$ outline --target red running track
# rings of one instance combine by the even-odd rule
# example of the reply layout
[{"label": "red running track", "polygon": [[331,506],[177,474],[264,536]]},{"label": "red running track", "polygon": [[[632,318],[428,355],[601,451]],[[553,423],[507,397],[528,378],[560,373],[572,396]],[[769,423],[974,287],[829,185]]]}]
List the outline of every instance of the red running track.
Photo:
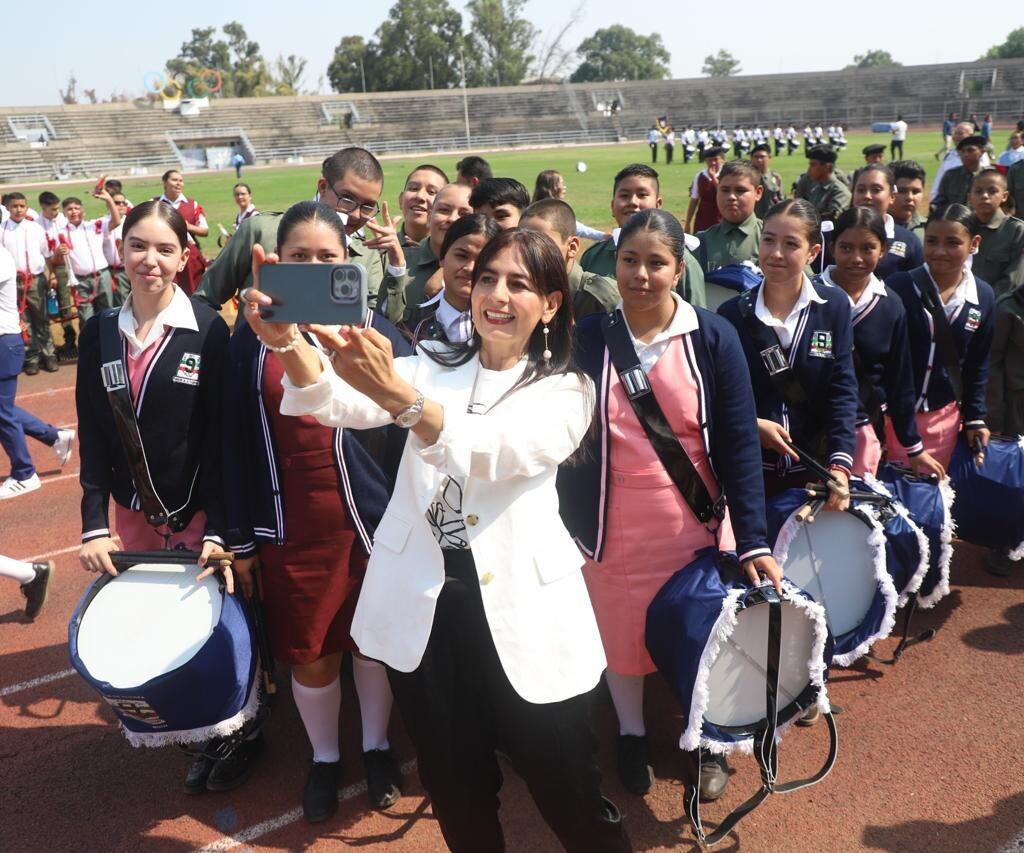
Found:
[{"label": "red running track", "polygon": [[[69,668],[65,625],[90,577],[77,566],[78,513],[77,452],[61,472],[49,448],[32,448],[45,483],[40,491],[0,505],[0,552],[20,559],[51,553],[58,567],[47,608],[35,624],[24,623],[17,585],[0,578],[0,850],[131,850],[330,849],[348,845],[395,852],[445,849],[415,773],[413,755],[397,714],[392,726],[393,747],[408,770],[403,800],[383,814],[369,810],[363,790],[357,713],[351,681],[344,681],[341,808],[333,821],[311,828],[302,821],[300,803],[310,750],[285,684],[266,729],[267,748],[248,783],[236,792],[189,797],[180,791],[187,760],[173,749],[132,749],[114,727],[112,714]],[[985,574],[982,550],[958,543],[953,568],[954,592],[935,609],[918,615],[916,628],[940,627],[934,641],[911,649],[896,668],[871,663],[834,673],[829,692],[841,707],[839,762],[830,777],[816,788],[773,798],[744,821],[722,849],[750,851],[876,850],[931,853],[999,850],[1024,831],[1024,776],[1021,772],[1024,723],[1024,570],[1003,581]],[[595,716],[608,795],[621,807],[637,850],[697,850],[683,814],[677,743],[682,720],[665,686],[655,677],[648,683],[648,715],[657,784],[643,800],[627,794],[615,780],[613,711],[604,692],[599,693]],[[513,770],[506,767],[502,814],[510,851],[558,850]],[[22,378],[18,403],[55,424],[74,424],[74,368],[65,366],[56,374]],[[781,778],[808,774],[825,754],[825,732],[820,728],[791,731],[781,742]],[[711,823],[755,789],[757,774],[751,760],[739,760],[725,801],[705,809]]]}]

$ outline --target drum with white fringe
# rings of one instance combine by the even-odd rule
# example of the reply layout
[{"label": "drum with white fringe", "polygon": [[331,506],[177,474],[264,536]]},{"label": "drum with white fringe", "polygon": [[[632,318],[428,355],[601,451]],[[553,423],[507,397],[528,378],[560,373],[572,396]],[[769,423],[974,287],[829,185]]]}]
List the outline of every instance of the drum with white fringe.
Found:
[{"label": "drum with white fringe", "polygon": [[967,542],[1007,552],[1011,560],[1017,561],[1024,557],[1024,437],[1013,438],[993,435],[979,463],[963,436],[959,439],[950,462],[949,475],[957,496],[952,512],[958,538]]},{"label": "drum with white fringe", "polygon": [[768,501],[769,535],[776,531],[773,552],[787,579],[803,589],[825,608],[829,629],[835,640],[834,662],[841,666],[848,666],[867,653],[875,642],[888,637],[894,626],[898,595],[887,568],[885,532],[879,520],[860,506],[854,504],[845,512],[821,512],[811,516],[813,522],[806,521],[802,510],[809,500],[805,489],[788,489]]},{"label": "drum with white fringe", "polygon": [[728,300],[747,291],[752,289],[762,282],[763,277],[753,264],[745,263],[743,264],[730,264],[711,271],[705,274],[706,305],[708,310],[715,311]]},{"label": "drum with white fringe", "polygon": [[196,743],[233,734],[257,714],[259,701],[256,677],[258,654],[252,617],[242,597],[226,594],[221,575],[212,575],[197,583],[196,553],[166,551],[135,554],[111,553],[118,575],[102,575],[83,595],[69,623],[69,646],[72,665],[115,711],[128,741],[136,746]]},{"label": "drum with white fringe", "polygon": [[930,547],[928,538],[922,529],[913,521],[907,508],[898,501],[883,483],[867,472],[862,481],[855,479],[850,486],[862,484],[864,488],[890,498],[890,502],[883,505],[853,502],[881,523],[886,539],[886,566],[898,595],[897,607],[902,609],[906,605],[911,595],[918,591],[928,571],[930,555]]}]

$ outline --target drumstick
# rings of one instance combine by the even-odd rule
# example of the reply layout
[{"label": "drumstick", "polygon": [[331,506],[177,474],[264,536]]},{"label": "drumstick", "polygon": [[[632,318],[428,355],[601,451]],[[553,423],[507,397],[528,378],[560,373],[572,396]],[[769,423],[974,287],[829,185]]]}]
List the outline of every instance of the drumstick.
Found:
[{"label": "drumstick", "polygon": [[838,484],[838,480],[814,458],[790,441],[787,444],[797,455],[800,461],[810,470],[827,482]]},{"label": "drumstick", "polygon": [[[851,491],[849,496],[851,500],[863,503],[886,505],[892,503],[892,498],[874,492],[864,491]],[[806,487],[806,492],[809,497],[827,499],[830,495],[829,491],[826,487],[810,485]]]},{"label": "drumstick", "polygon": [[972,448],[974,451],[974,458],[976,466],[980,468],[984,464],[985,458],[985,448],[979,435],[975,435],[972,444]]},{"label": "drumstick", "polygon": [[819,511],[826,501],[816,499],[809,502],[799,509],[795,515],[796,519],[799,523],[813,523],[815,514]]}]

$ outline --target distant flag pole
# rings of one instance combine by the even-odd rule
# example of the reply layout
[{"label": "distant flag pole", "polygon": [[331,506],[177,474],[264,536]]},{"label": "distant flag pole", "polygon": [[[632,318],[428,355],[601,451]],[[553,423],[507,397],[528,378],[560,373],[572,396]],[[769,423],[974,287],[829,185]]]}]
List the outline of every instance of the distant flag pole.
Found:
[{"label": "distant flag pole", "polygon": [[464,120],[465,126],[466,144],[467,148],[471,147],[470,123],[469,122],[468,105],[467,84],[465,70],[464,49],[460,44],[460,66],[461,78],[460,85],[463,91]]}]

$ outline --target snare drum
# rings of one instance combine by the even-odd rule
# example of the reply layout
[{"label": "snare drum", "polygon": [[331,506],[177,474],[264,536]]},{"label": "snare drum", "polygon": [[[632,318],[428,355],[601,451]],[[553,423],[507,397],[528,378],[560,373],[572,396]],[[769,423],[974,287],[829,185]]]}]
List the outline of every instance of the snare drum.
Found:
[{"label": "snare drum", "polygon": [[889,636],[894,626],[898,595],[887,568],[885,533],[879,521],[861,507],[854,505],[844,512],[819,512],[812,523],[799,520],[798,511],[809,501],[804,490],[790,488],[769,500],[769,530],[778,529],[773,552],[787,579],[805,591],[824,607],[830,632],[835,638],[835,663],[847,667],[869,651],[873,643]]},{"label": "snare drum", "polygon": [[707,309],[714,312],[723,304],[730,299],[756,287],[763,280],[763,276],[754,268],[745,264],[730,264],[711,271],[705,275],[705,285]]},{"label": "snare drum", "polygon": [[1007,552],[1011,560],[1020,560],[1024,555],[1024,437],[1016,438],[992,436],[979,466],[964,437],[958,440],[949,468],[949,475],[957,496],[952,512],[958,538],[967,542]]},{"label": "snare drum", "polygon": [[93,583],[79,602],[69,625],[69,646],[72,665],[113,709],[128,740],[134,745],[159,746],[174,743],[194,743],[231,734],[256,715],[259,701],[256,676],[258,654],[252,617],[241,596],[227,595],[220,575],[212,575],[196,583],[198,553],[165,551],[133,554],[116,552],[110,555],[120,573],[117,577],[105,574]]}]

